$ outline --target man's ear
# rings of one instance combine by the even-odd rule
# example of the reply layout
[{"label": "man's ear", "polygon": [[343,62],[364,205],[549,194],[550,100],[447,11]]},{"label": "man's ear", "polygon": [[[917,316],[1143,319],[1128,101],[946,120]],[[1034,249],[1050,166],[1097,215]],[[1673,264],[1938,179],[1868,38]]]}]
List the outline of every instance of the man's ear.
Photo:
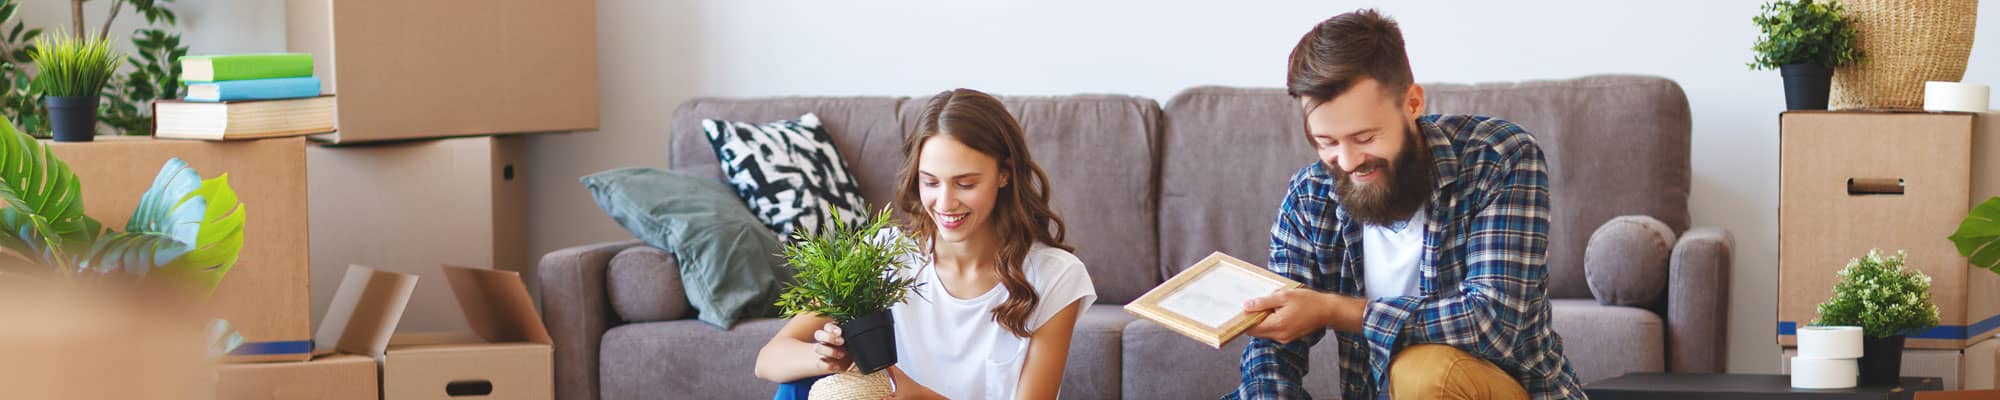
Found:
[{"label": "man's ear", "polygon": [[1411,83],[1404,94],[1406,111],[1408,117],[1412,119],[1422,115],[1427,104],[1423,87],[1419,84]]}]

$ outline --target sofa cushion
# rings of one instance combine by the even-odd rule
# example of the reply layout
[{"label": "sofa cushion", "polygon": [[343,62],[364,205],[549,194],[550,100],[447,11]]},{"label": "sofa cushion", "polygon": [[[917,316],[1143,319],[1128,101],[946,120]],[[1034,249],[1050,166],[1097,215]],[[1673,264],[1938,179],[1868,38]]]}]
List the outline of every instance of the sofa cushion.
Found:
[{"label": "sofa cushion", "polygon": [[1601,305],[1592,300],[1580,299],[1551,299],[1555,329],[1562,339],[1565,354],[1580,381],[1586,383],[1634,372],[1665,372],[1664,323],[1658,315],[1645,309],[1631,307]]},{"label": "sofa cushion", "polygon": [[[1154,171],[1158,150],[1159,106],[1152,100],[1128,96],[1082,95],[1053,97],[1002,97],[1009,112],[1023,125],[1031,155],[1048,174],[1052,207],[1066,221],[1067,239],[1091,273],[1101,304],[1125,304],[1162,281],[1158,271],[1155,192]],[[900,114],[907,129],[913,129],[927,98],[904,103]]]},{"label": "sofa cushion", "polygon": [[[1240,359],[1249,339],[1242,337],[1225,344],[1222,349],[1214,349],[1149,320],[1135,320],[1125,329],[1124,356],[1123,399],[1206,399],[1219,397],[1234,390],[1240,383]],[[1314,398],[1332,399],[1340,397],[1339,348],[1330,332],[1325,340],[1312,348],[1304,385]]]},{"label": "sofa cushion", "polygon": [[[1301,168],[1317,161],[1302,129],[1303,118],[1297,103],[1289,98],[1282,89],[1258,89],[1211,87],[1197,87],[1181,92],[1168,102],[1161,160],[1159,229],[1162,272],[1170,276],[1217,250],[1258,265],[1268,264],[1270,229],[1291,176]],[[1229,149],[1225,155],[1215,149]]]},{"label": "sofa cushion", "polygon": [[606,291],[614,310],[623,321],[644,322],[680,319],[689,315],[691,310],[679,270],[679,262],[671,253],[652,246],[634,246],[618,252],[610,261],[606,279]]},{"label": "sofa cushion", "polygon": [[1685,94],[1675,82],[1661,77],[1603,75],[1564,80],[1505,83],[1425,85],[1430,113],[1486,115],[1514,122],[1532,134],[1545,153],[1550,187],[1550,226],[1547,258],[1549,296],[1553,298],[1590,298],[1583,258],[1589,236],[1606,221],[1618,215],[1647,215],[1661,220],[1678,232],[1689,228],[1690,149],[1691,117]]},{"label": "sofa cushion", "polygon": [[897,107],[907,99],[899,97],[854,97],[850,98],[804,97],[779,98],[696,98],[682,103],[674,111],[670,129],[668,162],[671,170],[721,180],[722,168],[701,127],[702,119],[717,119],[747,121],[771,121],[793,118],[812,112],[847,162],[871,210],[879,209],[893,197],[897,173],[903,161],[901,146],[904,128],[898,120]]},{"label": "sofa cushion", "polygon": [[599,360],[601,400],[684,399],[697,394],[702,398],[719,399],[772,398],[778,385],[757,378],[754,373],[755,361],[760,350],[787,321],[780,319],[754,319],[745,321],[728,330],[718,330],[693,320],[666,321],[623,325],[612,328],[604,334]]},{"label": "sofa cushion", "polygon": [[709,119],[703,120],[703,130],[722,165],[727,180],[758,218],[782,237],[817,233],[838,223],[854,226],[864,223],[871,211],[860,196],[859,188],[844,158],[814,113],[807,113],[797,119],[762,123]]},{"label": "sofa cushion", "polygon": [[1590,290],[1600,304],[1645,307],[1657,304],[1664,295],[1668,278],[1668,261],[1676,239],[1673,231],[1664,223],[1648,216],[1621,216],[1608,221],[1591,235],[1585,250],[1585,269]]},{"label": "sofa cushion", "polygon": [[1067,399],[1121,399],[1121,380],[1123,375],[1122,340],[1126,327],[1137,318],[1118,307],[1099,306],[1089,308],[1080,316],[1072,336],[1071,345],[1064,372],[1064,378],[1059,397]]},{"label": "sofa cushion", "polygon": [[701,320],[725,328],[741,318],[775,315],[773,304],[784,281],[791,273],[778,254],[781,249],[777,237],[754,218],[728,188],[705,178],[644,168],[625,168],[597,173],[581,179],[601,208],[622,226],[649,245],[673,251],[679,266],[679,276],[685,283],[687,301],[696,309]]}]

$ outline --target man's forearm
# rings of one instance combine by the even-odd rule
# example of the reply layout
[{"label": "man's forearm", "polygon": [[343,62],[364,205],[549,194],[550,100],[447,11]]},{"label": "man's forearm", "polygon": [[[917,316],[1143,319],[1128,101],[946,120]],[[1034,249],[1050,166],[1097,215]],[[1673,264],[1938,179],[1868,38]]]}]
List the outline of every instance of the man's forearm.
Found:
[{"label": "man's forearm", "polygon": [[1364,325],[1365,315],[1368,305],[1368,301],[1359,298],[1336,294],[1329,294],[1332,312],[1328,322],[1328,327],[1341,332],[1360,333]]}]

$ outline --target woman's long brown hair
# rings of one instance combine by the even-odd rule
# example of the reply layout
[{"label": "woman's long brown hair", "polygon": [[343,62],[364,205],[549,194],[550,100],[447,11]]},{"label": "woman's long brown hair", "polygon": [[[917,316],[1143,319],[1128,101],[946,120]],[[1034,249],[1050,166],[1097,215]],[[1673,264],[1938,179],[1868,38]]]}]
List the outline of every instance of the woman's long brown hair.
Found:
[{"label": "woman's long brown hair", "polygon": [[989,230],[1000,243],[997,264],[1001,283],[1009,293],[1008,299],[992,310],[994,320],[1019,337],[1029,337],[1028,320],[1039,303],[1039,295],[1025,278],[1023,262],[1036,242],[1068,251],[1075,251],[1065,240],[1066,225],[1050,206],[1049,183],[1045,171],[1033,161],[1025,144],[1024,130],[997,98],[975,90],[957,89],[937,94],[931,98],[904,144],[905,163],[899,173],[900,183],[893,207],[908,217],[906,229],[925,243],[935,243],[936,225],[920,197],[917,180],[920,150],[926,141],[936,136],[949,136],[979,152],[995,159],[1010,182],[999,190]]}]

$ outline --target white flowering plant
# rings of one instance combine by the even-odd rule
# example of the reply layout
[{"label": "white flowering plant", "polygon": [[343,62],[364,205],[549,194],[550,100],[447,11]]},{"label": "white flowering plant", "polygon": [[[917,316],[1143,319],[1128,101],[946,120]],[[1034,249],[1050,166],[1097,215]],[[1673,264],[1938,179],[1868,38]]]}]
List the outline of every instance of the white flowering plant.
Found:
[{"label": "white flowering plant", "polygon": [[1878,249],[1871,249],[1864,257],[1852,259],[1837,273],[1842,279],[1835,285],[1833,297],[1817,306],[1818,318],[1814,321],[1814,325],[1841,325],[1862,327],[1865,334],[1879,338],[1910,334],[1939,324],[1939,310],[1932,301],[1931,278],[1922,272],[1904,265],[1908,255],[1901,251],[1886,256]]}]

